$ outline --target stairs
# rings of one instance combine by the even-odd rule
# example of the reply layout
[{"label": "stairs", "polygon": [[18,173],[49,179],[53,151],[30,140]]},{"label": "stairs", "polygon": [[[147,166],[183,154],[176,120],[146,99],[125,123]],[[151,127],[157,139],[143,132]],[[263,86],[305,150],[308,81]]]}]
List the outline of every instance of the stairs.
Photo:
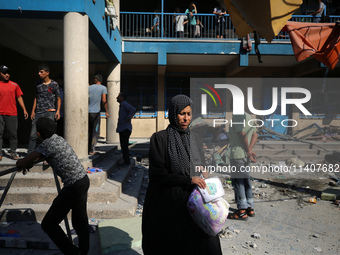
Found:
[{"label": "stairs", "polygon": [[[131,217],[135,215],[138,199],[139,192],[144,174],[143,168],[134,167],[135,163],[132,159],[129,167],[121,168],[118,167],[119,163],[123,161],[121,154],[117,152],[116,146],[105,146],[102,151],[99,149],[100,153],[90,157],[90,162],[84,162],[83,165],[91,165],[103,169],[103,172],[99,172],[88,174],[90,181],[90,188],[88,194],[88,215],[89,219],[107,219]],[[42,165],[36,165],[25,176],[20,172],[17,173],[15,178],[0,209],[0,221],[4,222],[21,221],[41,221],[49,208],[57,193],[53,172],[50,168],[42,172]],[[0,177],[0,196],[1,196],[11,174]],[[1,165],[0,171],[14,166],[9,165],[5,166]]]}]

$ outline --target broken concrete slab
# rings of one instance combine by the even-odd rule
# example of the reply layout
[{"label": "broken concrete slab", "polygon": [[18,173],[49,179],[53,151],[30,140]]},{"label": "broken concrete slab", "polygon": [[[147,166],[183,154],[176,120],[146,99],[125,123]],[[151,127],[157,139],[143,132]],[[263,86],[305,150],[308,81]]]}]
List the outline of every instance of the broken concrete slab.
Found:
[{"label": "broken concrete slab", "polygon": [[340,199],[340,187],[331,187],[333,188],[329,188],[323,191],[321,195],[321,199],[323,200],[336,201],[334,200]]}]

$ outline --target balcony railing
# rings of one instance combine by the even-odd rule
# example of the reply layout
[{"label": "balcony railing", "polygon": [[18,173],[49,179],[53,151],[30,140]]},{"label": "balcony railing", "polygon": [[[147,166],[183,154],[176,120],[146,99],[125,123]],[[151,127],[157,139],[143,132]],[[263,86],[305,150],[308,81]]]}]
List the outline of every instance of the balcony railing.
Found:
[{"label": "balcony railing", "polygon": [[[196,21],[196,25],[190,25],[187,14],[183,13],[165,13],[143,12],[121,12],[121,32],[123,37],[128,38],[146,38],[169,39],[216,39],[218,35],[222,35],[222,38],[229,40],[236,39],[234,40],[240,39],[236,33],[229,14],[223,16],[224,21],[219,23],[217,21],[216,15],[212,14],[200,14],[194,15]],[[315,22],[317,18],[321,18],[320,16],[298,15],[293,15],[290,21],[305,22]],[[183,33],[178,33],[176,30],[176,16],[182,16],[186,18],[187,23],[185,24]],[[285,32],[280,32],[273,40],[289,40],[289,35]],[[338,20],[340,20],[340,16],[329,16],[329,22],[334,23]],[[152,28],[155,24],[156,15],[158,15],[158,26],[152,30]]]}]

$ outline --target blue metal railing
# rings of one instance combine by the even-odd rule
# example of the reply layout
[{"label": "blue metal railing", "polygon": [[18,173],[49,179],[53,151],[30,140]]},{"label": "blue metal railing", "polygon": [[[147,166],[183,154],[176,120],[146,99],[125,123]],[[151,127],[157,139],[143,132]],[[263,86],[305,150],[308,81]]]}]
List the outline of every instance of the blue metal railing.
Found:
[{"label": "blue metal railing", "polygon": [[[171,39],[183,39],[181,38],[189,39],[216,39],[220,33],[224,39],[239,39],[236,33],[229,14],[224,15],[222,22],[218,23],[217,20],[216,15],[212,14],[198,14],[194,15],[196,21],[196,25],[190,25],[187,14],[183,13],[172,13],[136,12],[121,12],[121,32],[123,37],[132,38],[148,38]],[[307,22],[314,22],[316,18],[320,18],[320,16],[300,15],[293,15],[290,21]],[[183,33],[179,33],[176,29],[176,23],[180,16],[182,15],[187,22],[184,26]],[[285,32],[280,32],[273,40],[289,40],[289,35]],[[338,20],[340,20],[340,16],[329,16],[329,22],[334,23]],[[158,25],[159,29],[153,28],[156,15],[158,15]]]},{"label": "blue metal railing", "polygon": [[[221,22],[221,26],[216,26],[216,20],[215,22],[216,15],[212,14],[202,14],[194,15],[196,22],[196,27],[189,25],[190,22],[186,13],[163,13],[163,20],[162,18],[162,13],[144,12],[121,12],[121,32],[123,37],[146,38],[150,38],[154,37],[161,38],[181,38],[180,33],[177,33],[176,26],[177,21],[175,17],[183,16],[187,22],[184,26],[183,33],[183,38],[216,38],[218,30],[224,31],[224,38],[227,34],[227,38],[238,38],[236,34],[229,15],[224,15],[224,22]],[[159,23],[159,31],[155,27],[153,30],[155,16],[158,15]]]}]

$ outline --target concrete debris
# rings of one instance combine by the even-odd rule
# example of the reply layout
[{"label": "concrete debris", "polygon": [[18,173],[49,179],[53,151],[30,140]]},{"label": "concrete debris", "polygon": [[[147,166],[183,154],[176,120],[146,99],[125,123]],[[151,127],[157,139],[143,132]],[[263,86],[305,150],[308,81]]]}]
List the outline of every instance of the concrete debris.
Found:
[{"label": "concrete debris", "polygon": [[255,197],[263,199],[264,198],[268,197],[267,193],[265,192],[260,192],[258,193],[254,192],[253,195]]},{"label": "concrete debris", "polygon": [[332,152],[328,152],[325,156],[325,161],[331,164],[339,164],[340,162],[340,152],[336,151],[330,151]]},{"label": "concrete debris", "polygon": [[314,251],[315,250],[318,252],[322,252],[322,249],[319,247],[314,247]]},{"label": "concrete debris", "polygon": [[287,165],[293,167],[300,168],[305,166],[305,162],[304,162],[298,158],[291,158],[286,161]]},{"label": "concrete debris", "polygon": [[257,243],[253,243],[249,245],[251,246],[249,247],[255,248],[253,249],[257,249],[259,247],[255,244]]},{"label": "concrete debris", "polygon": [[252,248],[256,250],[258,249],[258,248],[257,244],[252,242],[253,241],[248,241],[247,240],[246,245],[241,246],[244,248],[248,248],[246,249]]},{"label": "concrete debris", "polygon": [[224,186],[224,189],[230,190],[234,189],[233,188],[231,184],[222,185]]},{"label": "concrete debris", "polygon": [[255,233],[251,236],[256,239],[260,239],[261,237],[262,236],[258,233]]},{"label": "concrete debris", "polygon": [[331,182],[330,180],[329,185],[334,187],[339,186],[338,182],[332,181]]},{"label": "concrete debris", "polygon": [[232,227],[226,227],[226,228],[222,230],[219,234],[220,237],[223,238],[231,238],[240,233],[240,230],[236,229],[235,229]]}]

